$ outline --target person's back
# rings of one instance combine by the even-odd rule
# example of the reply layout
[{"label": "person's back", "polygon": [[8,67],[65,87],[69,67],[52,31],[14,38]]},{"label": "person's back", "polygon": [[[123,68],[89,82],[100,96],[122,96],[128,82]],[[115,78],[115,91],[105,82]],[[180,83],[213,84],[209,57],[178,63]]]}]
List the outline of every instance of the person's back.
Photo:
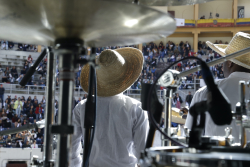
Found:
[{"label": "person's back", "polygon": [[[231,109],[235,112],[236,103],[240,102],[239,81],[246,81],[246,82],[250,80],[250,54],[248,53],[238,57],[228,60],[223,63],[223,73],[226,79],[220,80],[216,82],[218,86],[224,93],[229,100],[231,105]],[[207,43],[210,48],[216,52],[222,54],[220,55],[225,56],[243,49],[244,49],[250,46],[248,44],[250,40],[249,34],[239,32],[234,36],[229,45],[219,45],[213,44],[208,41]],[[235,120],[232,121],[230,125],[218,126],[214,123],[209,113],[206,113],[205,130],[205,136],[225,136],[225,127],[232,127],[232,135],[234,136],[235,142],[239,142],[240,127],[236,125]],[[206,86],[196,92],[193,98],[191,105],[192,107],[196,103],[207,99],[208,92]],[[185,125],[190,129],[191,129],[193,119],[191,115],[188,114]],[[246,97],[249,97],[250,88],[245,88],[246,95],[245,93]],[[215,74],[216,76],[219,69],[217,64],[215,70],[216,70]],[[219,118],[222,119],[224,118]]]},{"label": "person's back", "polygon": [[[146,112],[142,110],[140,102],[130,97],[124,96],[123,92],[130,88],[138,79],[143,68],[143,56],[140,50],[133,48],[122,48],[114,50],[104,50],[98,57],[98,63],[99,67],[96,71],[97,77],[97,95],[96,122],[93,146],[92,147],[89,162],[89,167],[133,167],[137,166],[140,154],[140,151],[145,149],[147,135],[149,126]],[[73,124],[75,127],[75,133],[72,139],[72,146],[71,167],[80,167],[82,162],[82,158],[80,154],[81,148],[81,139],[85,134],[84,128],[85,114],[85,106],[86,100],[83,100],[78,103],[73,112]],[[80,79],[83,90],[88,93],[88,83],[89,65],[84,65],[81,71]]]},{"label": "person's back", "polygon": [[[134,167],[136,164],[140,154],[140,151],[144,149],[147,133],[148,124],[148,120],[146,112],[141,109],[141,103],[138,101],[127,96],[120,94],[115,96],[107,97],[97,97],[97,115],[95,135],[90,158],[90,167],[99,166],[105,166]],[[74,135],[72,143],[76,143],[73,146],[73,150],[78,150],[72,156],[75,165],[80,161],[78,156],[81,149],[81,145],[73,140],[80,140],[82,135],[83,137],[85,132],[80,130],[84,128],[84,122],[79,120],[84,120],[85,110],[85,106],[86,100],[82,100],[76,107],[74,110],[74,124],[79,126],[76,129],[76,135]]]},{"label": "person's back", "polygon": [[[250,75],[249,73],[239,72],[233,72],[229,77],[224,79],[217,82],[218,87],[221,88],[221,89],[229,100],[230,101],[232,110],[235,111],[235,108],[237,101],[238,103],[240,98],[239,93],[239,88],[238,90],[239,85],[239,81],[243,80],[245,81],[249,81],[250,79]],[[232,121],[230,125],[219,126],[215,125],[213,121],[208,112],[206,112],[205,131],[205,136],[224,136],[225,134],[225,128],[227,127],[231,127],[233,128],[232,133],[235,138],[235,142],[239,142],[239,138],[238,138],[240,130],[239,126],[236,126],[235,120]],[[196,93],[193,98],[194,99],[191,104],[190,106],[192,106],[197,102],[207,99],[207,89],[208,88],[204,87],[199,90]],[[187,126],[190,130],[192,126],[192,117],[188,116],[186,122],[185,126]],[[246,88],[246,93],[247,91],[246,97],[249,97],[250,88]]]}]

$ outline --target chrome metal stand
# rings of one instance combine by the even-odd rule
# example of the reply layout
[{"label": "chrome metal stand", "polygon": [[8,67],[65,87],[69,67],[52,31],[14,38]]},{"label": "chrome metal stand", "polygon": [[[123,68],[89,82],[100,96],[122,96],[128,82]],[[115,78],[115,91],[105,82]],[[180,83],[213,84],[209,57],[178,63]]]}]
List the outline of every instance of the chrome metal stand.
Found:
[{"label": "chrome metal stand", "polygon": [[48,55],[47,70],[47,76],[46,80],[47,80],[46,102],[45,123],[44,142],[44,167],[50,167],[50,162],[52,159],[52,153],[53,145],[52,147],[53,141],[53,136],[50,132],[50,125],[53,125],[54,115],[54,102],[55,82],[55,57],[53,53],[51,48],[49,47],[47,50]]},{"label": "chrome metal stand", "polygon": [[[172,101],[173,89],[171,88],[166,88],[168,89],[164,89],[164,96],[165,100],[164,105],[164,114],[165,112],[164,117],[165,115],[164,120],[165,120],[164,122],[164,126],[163,131],[169,136],[171,136],[171,130],[172,114]],[[167,140],[162,134],[162,146],[171,146],[171,141]]]},{"label": "chrome metal stand", "polygon": [[71,148],[71,134],[73,134],[74,129],[72,125],[72,107],[73,109],[72,102],[74,89],[75,74],[74,70],[75,66],[76,55],[80,54],[80,49],[83,43],[83,41],[79,39],[69,39],[60,39],[56,40],[55,45],[55,52],[59,58],[59,73],[60,87],[59,102],[58,121],[58,125],[51,125],[51,133],[58,134],[57,151],[57,156],[55,166],[60,167],[68,167],[70,163],[69,161],[71,151],[70,146]]}]

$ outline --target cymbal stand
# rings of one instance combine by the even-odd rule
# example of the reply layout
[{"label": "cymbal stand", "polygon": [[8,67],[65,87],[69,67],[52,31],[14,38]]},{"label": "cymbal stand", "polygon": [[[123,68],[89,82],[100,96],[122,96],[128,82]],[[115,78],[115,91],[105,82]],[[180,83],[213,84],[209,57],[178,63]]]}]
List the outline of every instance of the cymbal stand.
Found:
[{"label": "cymbal stand", "polygon": [[47,50],[48,55],[47,68],[47,76],[46,74],[47,79],[46,100],[45,124],[44,141],[44,167],[50,167],[50,165],[52,158],[52,153],[53,145],[52,147],[53,141],[53,136],[50,132],[50,125],[54,124],[53,123],[54,117],[54,102],[55,82],[55,60],[56,60],[51,48],[49,47]]},{"label": "cymbal stand", "polygon": [[55,166],[58,167],[68,167],[70,163],[69,160],[71,151],[70,146],[71,148],[71,134],[73,134],[74,128],[72,125],[72,110],[74,86],[75,76],[75,72],[74,70],[76,62],[76,55],[78,55],[83,44],[83,41],[80,39],[73,39],[68,38],[64,39],[57,39],[55,42],[55,53],[59,59],[59,73],[60,89],[58,117],[58,125],[51,125],[51,133],[58,134],[57,151]]},{"label": "cymbal stand", "polygon": [[245,91],[245,86],[248,85],[249,87],[249,82],[247,83],[244,82],[246,81],[239,81],[239,86],[240,98],[240,102],[236,104],[236,109],[234,113],[233,112],[233,116],[235,120],[237,125],[240,126],[240,136],[239,136],[241,147],[243,147],[247,144],[246,135],[246,129],[250,128],[250,118],[249,108],[247,108],[247,105],[245,97],[246,89]]},{"label": "cymbal stand", "polygon": [[[168,88],[163,90],[164,100],[165,98],[164,107],[164,126],[163,131],[169,136],[171,136],[171,130],[172,114],[172,102],[173,90],[172,88]],[[162,134],[162,144],[160,145],[165,146],[171,146],[171,141],[167,140]]]}]

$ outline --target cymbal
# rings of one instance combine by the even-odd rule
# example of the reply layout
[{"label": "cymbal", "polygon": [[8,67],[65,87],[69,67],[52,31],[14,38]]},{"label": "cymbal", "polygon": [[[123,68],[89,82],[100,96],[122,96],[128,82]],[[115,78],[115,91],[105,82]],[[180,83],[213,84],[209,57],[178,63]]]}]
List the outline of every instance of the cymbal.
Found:
[{"label": "cymbal", "polygon": [[[155,6],[175,6],[192,5],[197,4],[204,3],[212,1],[215,1],[213,0],[138,0],[140,5]],[[116,1],[120,1],[132,3],[135,1],[133,0],[113,0]]]},{"label": "cymbal", "polygon": [[90,0],[35,0],[14,0],[8,1],[0,0],[0,39],[30,44],[53,45],[55,40],[61,38],[79,38],[84,40],[85,46],[95,47],[116,45],[120,46],[143,43],[156,40],[169,35],[175,31],[176,27],[174,19],[169,15],[148,7],[122,2],[117,2]]}]

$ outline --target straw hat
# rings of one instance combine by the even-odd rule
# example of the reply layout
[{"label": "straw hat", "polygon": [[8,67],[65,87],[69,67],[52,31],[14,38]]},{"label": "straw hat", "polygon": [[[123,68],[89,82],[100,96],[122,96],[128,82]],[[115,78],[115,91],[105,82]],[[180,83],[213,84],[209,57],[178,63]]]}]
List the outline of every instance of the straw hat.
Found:
[{"label": "straw hat", "polygon": [[[229,44],[214,44],[208,41],[206,42],[209,47],[213,50],[218,53],[222,56],[226,56],[226,55],[239,51],[248,47],[250,47],[250,34],[245,33],[241,32],[238,32],[232,39]],[[231,61],[243,67],[250,69],[250,53],[248,53],[230,60]]]},{"label": "straw hat", "polygon": [[[114,50],[106,50],[101,53],[97,58],[97,63],[100,67],[96,70],[97,80],[97,95],[105,97],[115,95],[121,93],[127,89],[137,80],[141,73],[143,65],[143,56],[141,51],[137,49],[128,47],[126,48],[122,48]],[[88,92],[89,69],[90,65],[85,65],[82,69],[80,78],[81,86],[84,90],[84,91]]]}]

